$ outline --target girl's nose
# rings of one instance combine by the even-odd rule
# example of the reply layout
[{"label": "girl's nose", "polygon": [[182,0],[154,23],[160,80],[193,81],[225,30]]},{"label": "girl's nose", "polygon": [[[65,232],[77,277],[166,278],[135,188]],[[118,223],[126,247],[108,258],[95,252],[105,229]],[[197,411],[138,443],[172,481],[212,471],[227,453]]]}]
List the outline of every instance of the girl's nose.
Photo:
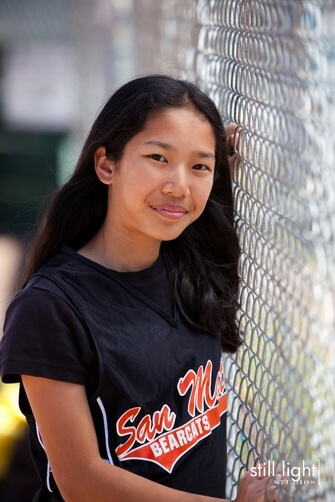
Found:
[{"label": "girl's nose", "polygon": [[189,176],[185,168],[181,167],[171,170],[168,176],[163,185],[162,192],[166,194],[169,194],[175,197],[186,197],[190,195]]}]

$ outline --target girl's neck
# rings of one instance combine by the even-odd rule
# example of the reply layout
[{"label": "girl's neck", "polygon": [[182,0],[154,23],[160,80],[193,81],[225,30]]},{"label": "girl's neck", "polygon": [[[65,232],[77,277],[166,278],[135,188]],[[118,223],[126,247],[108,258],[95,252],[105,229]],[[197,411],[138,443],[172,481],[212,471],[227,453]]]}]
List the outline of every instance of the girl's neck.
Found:
[{"label": "girl's neck", "polygon": [[120,272],[135,272],[148,268],[157,260],[160,249],[160,242],[154,241],[134,241],[130,238],[118,235],[106,230],[103,226],[93,238],[78,251],[79,254],[107,268]]}]

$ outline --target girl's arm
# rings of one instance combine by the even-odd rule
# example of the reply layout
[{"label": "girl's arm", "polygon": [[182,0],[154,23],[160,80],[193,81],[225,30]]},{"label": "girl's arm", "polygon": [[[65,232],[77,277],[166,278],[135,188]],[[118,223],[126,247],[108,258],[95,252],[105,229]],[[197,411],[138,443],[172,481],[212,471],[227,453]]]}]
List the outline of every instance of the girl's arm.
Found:
[{"label": "girl's arm", "polygon": [[[94,427],[89,408],[84,386],[39,377],[23,376],[22,381],[41,434],[55,480],[62,495],[66,502],[115,502],[119,501],[126,502],[218,502],[223,500],[210,497],[192,494],[169,488],[110,464],[101,459]],[[253,483],[246,482],[252,487],[251,491],[242,483],[244,493],[236,499],[240,502],[264,502],[264,480],[252,479]]]}]

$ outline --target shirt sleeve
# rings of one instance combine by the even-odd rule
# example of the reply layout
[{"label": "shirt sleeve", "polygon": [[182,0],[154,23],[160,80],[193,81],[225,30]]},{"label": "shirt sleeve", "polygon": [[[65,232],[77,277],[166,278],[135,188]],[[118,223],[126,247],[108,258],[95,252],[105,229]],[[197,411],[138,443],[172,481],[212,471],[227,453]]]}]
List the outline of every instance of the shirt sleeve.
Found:
[{"label": "shirt sleeve", "polygon": [[8,383],[20,381],[20,375],[24,374],[48,378],[85,385],[90,355],[90,348],[88,338],[88,329],[84,321],[66,297],[39,286],[39,282],[21,291],[12,301],[7,311],[4,327],[4,335],[0,344],[0,372],[3,382]]}]

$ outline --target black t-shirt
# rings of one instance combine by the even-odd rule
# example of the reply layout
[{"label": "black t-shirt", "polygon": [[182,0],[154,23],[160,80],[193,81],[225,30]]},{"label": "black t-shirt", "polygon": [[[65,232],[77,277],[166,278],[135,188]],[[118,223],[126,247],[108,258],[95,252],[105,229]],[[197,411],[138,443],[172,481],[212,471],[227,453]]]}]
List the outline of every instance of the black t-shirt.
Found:
[{"label": "black t-shirt", "polygon": [[[85,385],[102,458],[111,463],[165,485],[185,491],[219,497],[225,497],[227,395],[225,389],[220,344],[220,340],[206,333],[194,330],[184,323],[174,303],[164,262],[161,257],[150,269],[134,273],[116,273],[65,248],[41,270],[13,300],[7,312],[4,335],[0,347],[0,371],[4,382],[19,382],[21,373]],[[20,406],[28,421],[33,459],[42,481],[42,486],[34,501],[62,500],[52,475],[29,403],[21,385]]]},{"label": "black t-shirt", "polygon": [[173,301],[172,293],[167,273],[167,264],[166,264],[162,254],[160,254],[158,259],[150,268],[137,272],[129,272],[119,273],[119,277],[133,287],[145,297],[150,300],[164,311],[174,317],[174,309],[175,307]]}]

